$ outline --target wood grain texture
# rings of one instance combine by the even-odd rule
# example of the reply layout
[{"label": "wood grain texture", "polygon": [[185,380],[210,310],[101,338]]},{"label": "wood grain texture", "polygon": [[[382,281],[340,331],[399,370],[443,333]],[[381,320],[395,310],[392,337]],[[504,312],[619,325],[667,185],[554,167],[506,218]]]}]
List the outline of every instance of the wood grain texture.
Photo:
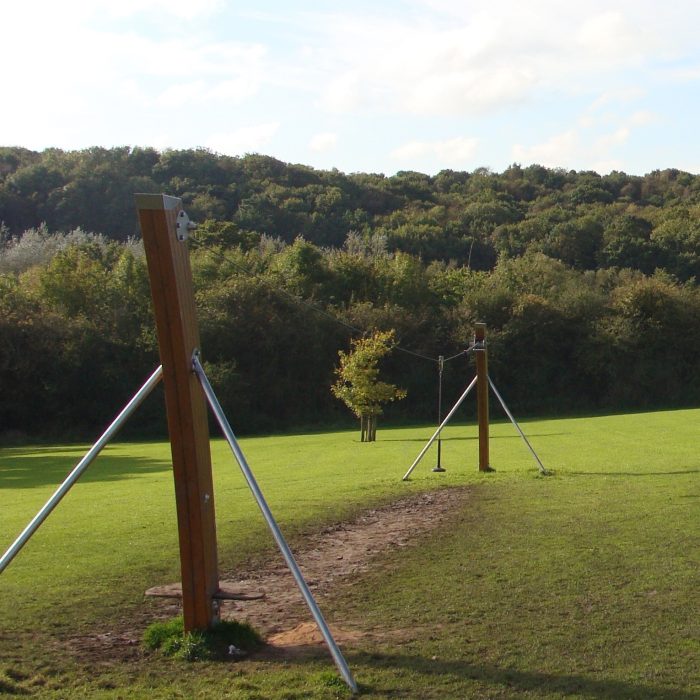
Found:
[{"label": "wood grain texture", "polygon": [[477,407],[479,435],[479,471],[491,471],[489,460],[489,399],[488,366],[486,343],[486,325],[478,322],[475,326],[475,342],[482,347],[475,350],[477,377]]},{"label": "wood grain texture", "polygon": [[181,565],[184,622],[186,630],[209,628],[218,617],[214,596],[218,589],[218,573],[214,499],[206,403],[198,381],[192,369],[192,355],[199,346],[199,336],[187,242],[178,241],[176,233],[176,217],[181,208],[179,200],[161,195],[136,195],[137,206],[147,259],[163,374],[168,425],[173,464]]}]

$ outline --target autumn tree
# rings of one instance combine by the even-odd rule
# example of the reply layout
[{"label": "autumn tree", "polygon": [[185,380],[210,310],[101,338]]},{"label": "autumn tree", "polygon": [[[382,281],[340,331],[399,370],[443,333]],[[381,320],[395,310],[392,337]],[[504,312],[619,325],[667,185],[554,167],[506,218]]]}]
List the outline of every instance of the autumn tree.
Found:
[{"label": "autumn tree", "polygon": [[353,341],[351,351],[347,353],[339,351],[340,363],[336,370],[337,381],[332,385],[331,390],[334,396],[344,402],[360,420],[361,428],[361,442],[375,441],[377,416],[382,415],[382,404],[405,398],[406,391],[386,382],[379,381],[378,362],[390,352],[394,344],[394,330],[382,332],[377,331],[373,335]]}]

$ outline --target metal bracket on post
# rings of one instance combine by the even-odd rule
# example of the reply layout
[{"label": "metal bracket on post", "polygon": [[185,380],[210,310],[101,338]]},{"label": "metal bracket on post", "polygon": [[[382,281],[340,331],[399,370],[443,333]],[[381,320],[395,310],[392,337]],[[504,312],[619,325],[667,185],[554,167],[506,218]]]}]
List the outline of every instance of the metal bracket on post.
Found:
[{"label": "metal bracket on post", "polygon": [[189,231],[196,229],[196,224],[190,220],[188,215],[184,210],[180,210],[176,219],[176,233],[178,241],[183,242],[187,240],[189,236]]}]

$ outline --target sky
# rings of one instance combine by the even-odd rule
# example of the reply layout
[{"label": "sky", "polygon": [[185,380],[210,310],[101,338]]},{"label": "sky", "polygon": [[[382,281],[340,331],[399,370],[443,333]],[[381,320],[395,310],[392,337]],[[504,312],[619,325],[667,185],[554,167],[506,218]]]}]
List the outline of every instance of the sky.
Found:
[{"label": "sky", "polygon": [[444,169],[472,171],[484,167],[500,172],[514,163],[607,173],[614,170],[640,175],[665,167],[700,173],[700,140],[696,135],[700,104],[700,0],[586,0],[580,3],[557,0],[354,0],[347,2],[312,0],[15,0],[0,7],[0,47],[4,101],[0,114],[0,145],[73,150],[95,146],[151,146],[160,150],[203,147],[224,155],[259,153],[320,169],[391,174],[407,169],[433,175]]}]

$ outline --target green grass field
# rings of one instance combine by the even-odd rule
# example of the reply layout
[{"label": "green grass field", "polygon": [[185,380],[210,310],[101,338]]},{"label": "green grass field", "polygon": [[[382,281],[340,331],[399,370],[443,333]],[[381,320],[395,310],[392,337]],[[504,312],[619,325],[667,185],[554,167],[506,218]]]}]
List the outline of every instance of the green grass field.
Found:
[{"label": "green grass field", "polygon": [[[453,425],[446,431],[442,455],[447,474],[432,474],[436,453],[432,449],[407,483],[400,479],[432,432],[432,428],[379,429],[377,443],[359,444],[356,431],[243,439],[241,443],[269,503],[292,546],[305,533],[406,494],[458,485],[472,488],[466,507],[446,528],[415,540],[414,546],[386,553],[377,567],[321,604],[330,622],[373,634],[342,647],[365,698],[700,698],[700,409],[629,415],[523,422],[523,427],[552,477],[540,477],[532,458],[509,423],[492,426],[491,460],[496,474],[478,474],[476,426]],[[128,664],[89,664],[66,648],[65,640],[147,617],[151,603],[142,597],[148,587],[178,579],[177,534],[167,443],[121,443],[109,446],[0,578],[0,696],[61,698],[331,698],[348,696],[326,653],[303,660],[188,663],[145,654]],[[0,548],[3,552],[86,450],[87,445],[0,449]],[[212,442],[221,570],[272,554],[274,546],[225,442]]]}]

